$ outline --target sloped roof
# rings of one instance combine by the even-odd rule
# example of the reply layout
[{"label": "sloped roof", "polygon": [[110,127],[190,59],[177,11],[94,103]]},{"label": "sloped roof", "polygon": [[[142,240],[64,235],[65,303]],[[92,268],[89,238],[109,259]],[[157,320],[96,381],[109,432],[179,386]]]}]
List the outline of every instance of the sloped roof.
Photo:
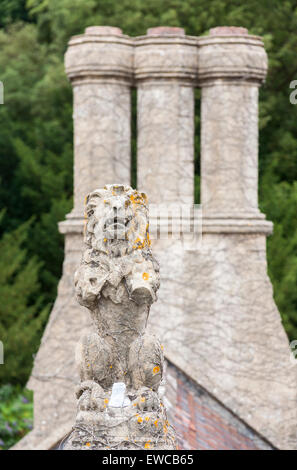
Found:
[{"label": "sloped roof", "polygon": [[166,366],[166,391],[163,400],[168,412],[168,416],[170,423],[174,426],[177,436],[179,449],[187,450],[241,450],[274,449],[271,444],[229,410],[208,392],[188,377],[181,371],[171,363],[167,361]]}]

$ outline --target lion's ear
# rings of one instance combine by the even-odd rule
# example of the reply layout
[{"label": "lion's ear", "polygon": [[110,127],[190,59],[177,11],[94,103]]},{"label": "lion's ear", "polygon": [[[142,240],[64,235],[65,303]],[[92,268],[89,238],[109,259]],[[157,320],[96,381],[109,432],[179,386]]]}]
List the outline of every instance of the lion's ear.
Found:
[{"label": "lion's ear", "polygon": [[146,204],[148,202],[148,198],[146,194],[147,193],[141,192],[141,195],[143,199],[145,202]]}]

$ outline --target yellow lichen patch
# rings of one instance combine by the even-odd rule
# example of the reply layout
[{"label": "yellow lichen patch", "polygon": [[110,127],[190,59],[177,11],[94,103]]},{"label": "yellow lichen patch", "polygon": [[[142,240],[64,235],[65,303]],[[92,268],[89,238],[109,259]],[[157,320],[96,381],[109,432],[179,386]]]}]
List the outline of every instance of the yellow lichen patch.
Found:
[{"label": "yellow lichen patch", "polygon": [[141,240],[139,236],[134,242],[133,247],[133,249],[143,249],[145,247],[146,243],[147,243],[145,239]]},{"label": "yellow lichen patch", "polygon": [[146,449],[150,449],[150,447],[151,447],[149,442],[146,442],[144,448]]},{"label": "yellow lichen patch", "polygon": [[149,274],[145,272],[142,274],[142,276],[144,280],[148,280],[149,278]]},{"label": "yellow lichen patch", "polygon": [[110,401],[107,399],[108,398],[104,399],[104,403],[106,404]]},{"label": "yellow lichen patch", "polygon": [[163,352],[164,348],[164,347],[165,346],[161,345],[161,349]]},{"label": "yellow lichen patch", "polygon": [[133,406],[137,406],[137,403],[133,403]]},{"label": "yellow lichen patch", "polygon": [[90,442],[86,442],[88,443],[84,444],[88,447],[92,446],[91,445]]},{"label": "yellow lichen patch", "polygon": [[108,366],[110,367],[111,370],[113,366],[112,365]]},{"label": "yellow lichen patch", "polygon": [[90,367],[90,364],[87,364],[87,367]]},{"label": "yellow lichen patch", "polygon": [[160,367],[159,366],[155,366],[153,369],[153,374],[155,374],[159,373],[160,369]]},{"label": "yellow lichen patch", "polygon": [[141,241],[140,237],[137,237],[137,238],[134,243],[135,243],[135,245],[141,248],[142,246],[143,248],[143,243],[145,242]]},{"label": "yellow lichen patch", "polygon": [[155,427],[158,427],[158,420],[157,418],[154,422]]},{"label": "yellow lichen patch", "polygon": [[104,238],[104,242],[107,242],[107,240],[108,239]]},{"label": "yellow lichen patch", "polygon": [[143,421],[142,417],[140,415],[137,420],[139,422],[137,423],[142,423]]},{"label": "yellow lichen patch", "polygon": [[150,417],[146,416],[145,419],[145,420],[147,423],[150,419]]},{"label": "yellow lichen patch", "polygon": [[144,204],[144,201],[142,196],[137,193],[136,192],[134,196],[133,193],[130,197],[130,201],[131,200],[133,204],[138,204],[136,205],[143,204]]},{"label": "yellow lichen patch", "polygon": [[146,398],[145,400],[145,397],[141,397],[140,400],[141,402],[145,402]]}]

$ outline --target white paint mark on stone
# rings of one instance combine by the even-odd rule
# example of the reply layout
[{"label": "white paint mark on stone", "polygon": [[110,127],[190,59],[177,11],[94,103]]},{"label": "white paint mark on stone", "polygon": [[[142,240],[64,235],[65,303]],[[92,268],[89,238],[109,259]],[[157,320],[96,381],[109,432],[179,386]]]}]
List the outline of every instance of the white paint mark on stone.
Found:
[{"label": "white paint mark on stone", "polygon": [[118,382],[113,384],[111,398],[109,402],[109,407],[115,407],[119,408],[129,406],[130,402],[129,398],[125,396],[126,392],[126,387],[125,383],[121,382]]}]

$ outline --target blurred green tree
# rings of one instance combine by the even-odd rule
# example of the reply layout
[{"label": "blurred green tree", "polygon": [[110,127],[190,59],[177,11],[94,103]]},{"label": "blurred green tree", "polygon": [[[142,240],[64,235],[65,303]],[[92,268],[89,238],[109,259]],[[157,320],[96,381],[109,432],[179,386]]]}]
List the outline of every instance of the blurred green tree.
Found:
[{"label": "blurred green tree", "polygon": [[26,0],[1,0],[0,5],[0,27],[3,27],[17,20],[22,20],[27,21],[29,20],[28,15],[28,11],[26,7]]},{"label": "blurred green tree", "polygon": [[[0,383],[24,384],[32,367],[32,357],[38,347],[40,336],[48,314],[48,308],[42,308],[42,298],[40,294],[40,286],[38,282],[38,272],[42,266],[35,256],[27,261],[27,253],[23,246],[28,235],[28,231],[31,221],[27,221],[11,232],[5,232],[0,241],[0,296],[1,300],[0,307],[0,337],[3,344],[4,354],[4,363],[0,368]],[[3,221],[3,210],[0,216]]]}]

